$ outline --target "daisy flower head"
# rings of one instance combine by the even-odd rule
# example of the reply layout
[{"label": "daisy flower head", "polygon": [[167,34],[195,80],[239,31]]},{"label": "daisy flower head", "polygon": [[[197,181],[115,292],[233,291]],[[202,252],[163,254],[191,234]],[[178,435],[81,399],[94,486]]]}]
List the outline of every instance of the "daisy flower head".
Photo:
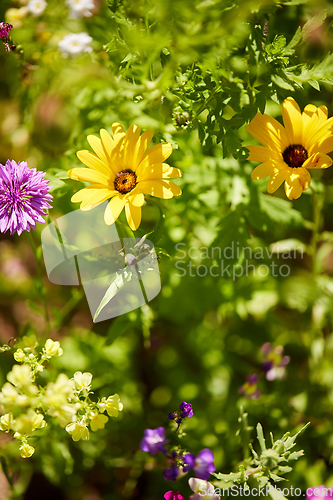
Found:
[{"label": "daisy flower head", "polygon": [[70,17],[76,18],[85,17],[90,17],[92,16],[92,12],[91,12],[95,7],[93,0],[66,0],[66,4],[70,9]]},{"label": "daisy flower head", "polygon": [[58,44],[59,49],[61,52],[63,57],[67,58],[68,56],[72,56],[72,57],[80,55],[86,53],[92,52],[92,48],[88,45],[94,40],[85,32],[80,33],[72,33],[65,36]]},{"label": "daisy flower head", "polygon": [[5,165],[0,165],[0,232],[4,233],[9,229],[12,236],[16,231],[19,236],[24,230],[30,232],[31,228],[36,230],[36,222],[45,223],[42,217],[48,214],[43,211],[52,207],[49,203],[52,199],[52,195],[49,192],[49,181],[43,178],[45,173],[29,168],[26,162],[17,162],[8,160]]},{"label": "daisy flower head", "polygon": [[101,138],[90,135],[87,139],[94,153],[84,150],[78,152],[77,157],[89,168],[72,168],[67,175],[72,179],[92,183],[72,196],[72,203],[81,202],[80,209],[86,211],[110,198],[104,214],[105,224],[110,225],[116,221],[124,208],[129,227],[134,231],[141,225],[141,208],[145,200],[145,195],[149,195],[164,199],[168,199],[181,194],[181,189],[168,179],[180,177],[182,174],[180,170],[163,162],[172,154],[172,146],[168,143],[157,144],[147,149],[153,136],[152,132],[146,131],[140,136],[140,128],[133,124],[126,133],[123,127],[116,122],[112,127],[113,138],[104,128],[100,132]]},{"label": "daisy flower head", "polygon": [[317,107],[311,104],[307,105],[302,112],[294,99],[289,96],[282,104],[283,127],[277,120],[265,114],[258,113],[245,128],[250,134],[264,146],[248,146],[250,153],[248,160],[262,162],[252,172],[251,177],[255,180],[270,176],[267,186],[267,192],[274,193],[280,186],[284,182],[286,196],[291,200],[299,198],[304,190],[309,189],[311,178],[308,169],[324,169],[332,165],[332,159],[326,154],[333,150],[333,118],[328,118],[328,111],[326,106]]},{"label": "daisy flower head", "polygon": [[47,4],[45,0],[30,0],[30,1],[27,6],[28,11],[34,16],[36,16],[36,17],[42,14],[47,6]]}]

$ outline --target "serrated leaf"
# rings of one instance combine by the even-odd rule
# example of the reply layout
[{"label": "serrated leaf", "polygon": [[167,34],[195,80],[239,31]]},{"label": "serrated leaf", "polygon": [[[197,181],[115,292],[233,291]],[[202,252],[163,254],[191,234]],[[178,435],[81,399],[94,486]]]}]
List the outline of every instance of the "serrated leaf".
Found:
[{"label": "serrated leaf", "polygon": [[220,473],[211,473],[219,480],[221,480],[227,482],[234,482],[239,480],[241,475],[241,473],[239,472],[237,473],[224,474]]},{"label": "serrated leaf", "polygon": [[265,439],[263,433],[263,429],[260,423],[258,423],[257,426],[257,437],[262,451],[265,451],[266,449]]},{"label": "serrated leaf", "polygon": [[285,224],[292,223],[299,225],[303,224],[304,220],[300,212],[294,209],[289,201],[281,199],[275,196],[270,195],[260,194],[259,197],[260,204],[262,211],[266,213],[270,219],[281,224]]},{"label": "serrated leaf", "polygon": [[273,75],[272,74],[271,79],[273,82],[274,83],[281,88],[284,89],[288,90],[293,91],[295,90],[293,86],[284,79],[278,75]]}]

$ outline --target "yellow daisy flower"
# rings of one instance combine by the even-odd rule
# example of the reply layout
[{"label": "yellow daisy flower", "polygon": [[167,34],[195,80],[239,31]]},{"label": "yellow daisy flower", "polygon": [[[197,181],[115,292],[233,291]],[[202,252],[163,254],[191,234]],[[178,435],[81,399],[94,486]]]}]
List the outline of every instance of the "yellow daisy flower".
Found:
[{"label": "yellow daisy flower", "polygon": [[113,138],[103,128],[100,132],[101,139],[92,135],[86,137],[94,153],[85,150],[77,151],[78,158],[89,168],[74,168],[68,171],[68,175],[71,179],[93,183],[73,195],[72,202],[81,202],[80,209],[86,211],[111,198],[104,215],[104,219],[107,225],[113,224],[124,208],[128,224],[133,231],[139,227],[141,220],[141,208],[144,203],[144,194],[152,195],[159,198],[168,199],[181,194],[181,189],[168,179],[181,177],[181,171],[163,162],[172,154],[172,146],[168,143],[160,143],[146,150],[153,136],[152,132],[147,131],[140,135],[140,128],[132,124],[126,134],[123,127],[116,122],[112,127]]},{"label": "yellow daisy flower", "polygon": [[291,200],[299,198],[304,190],[309,189],[311,177],[307,169],[313,168],[322,169],[331,166],[333,160],[326,154],[333,150],[333,118],[328,118],[328,109],[324,106],[316,107],[311,104],[307,105],[302,114],[298,105],[293,98],[289,97],[282,103],[282,112],[284,127],[276,120],[265,114],[258,113],[246,128],[249,133],[264,146],[247,146],[250,152],[249,160],[263,162],[252,171],[251,177],[255,180],[270,176],[267,186],[267,191],[273,194],[285,180],[285,190],[287,197]]}]

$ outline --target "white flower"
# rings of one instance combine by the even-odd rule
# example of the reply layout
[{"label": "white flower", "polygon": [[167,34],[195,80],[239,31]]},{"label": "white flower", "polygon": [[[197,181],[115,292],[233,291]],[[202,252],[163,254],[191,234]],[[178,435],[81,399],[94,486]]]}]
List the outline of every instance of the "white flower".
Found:
[{"label": "white flower", "polygon": [[190,500],[220,500],[220,496],[215,494],[215,489],[213,485],[207,481],[195,478],[189,478],[189,485],[192,490],[194,494],[190,496]]},{"label": "white flower", "polygon": [[30,1],[27,6],[29,12],[34,16],[38,16],[42,14],[47,6],[47,4],[45,0],[30,0]]},{"label": "white flower", "polygon": [[91,387],[92,374],[88,372],[83,373],[79,371],[75,372],[74,376],[75,386],[76,390],[83,393],[84,396],[87,396],[88,392],[90,391]]},{"label": "white flower", "polygon": [[66,4],[70,9],[70,16],[73,17],[77,18],[84,17],[88,17],[92,16],[92,12],[91,12],[95,7],[93,0],[66,0]]},{"label": "white flower", "polygon": [[80,55],[87,52],[92,52],[92,48],[88,45],[94,40],[85,32],[75,34],[74,33],[66,35],[58,44],[58,46],[64,57],[68,57],[69,55],[74,56]]}]

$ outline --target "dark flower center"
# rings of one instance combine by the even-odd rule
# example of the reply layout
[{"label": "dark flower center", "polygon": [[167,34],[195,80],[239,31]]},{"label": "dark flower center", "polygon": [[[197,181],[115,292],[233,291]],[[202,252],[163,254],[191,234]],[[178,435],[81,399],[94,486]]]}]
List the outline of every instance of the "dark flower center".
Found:
[{"label": "dark flower center", "polygon": [[131,169],[127,169],[117,173],[114,182],[114,188],[119,192],[122,194],[125,194],[133,190],[137,183],[137,179],[136,175]]},{"label": "dark flower center", "polygon": [[308,159],[308,154],[305,148],[300,144],[294,144],[289,146],[288,146],[282,154],[284,160],[287,165],[293,168],[297,168],[302,167],[303,163]]}]

